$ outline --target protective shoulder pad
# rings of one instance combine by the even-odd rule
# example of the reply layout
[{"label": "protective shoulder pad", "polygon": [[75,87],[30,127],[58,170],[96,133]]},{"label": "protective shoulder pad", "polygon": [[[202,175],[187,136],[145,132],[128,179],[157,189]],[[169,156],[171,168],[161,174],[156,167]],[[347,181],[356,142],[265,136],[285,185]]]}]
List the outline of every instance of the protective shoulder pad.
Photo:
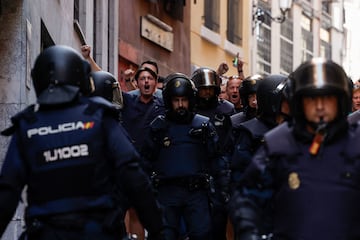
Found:
[{"label": "protective shoulder pad", "polygon": [[31,105],[27,107],[27,108],[13,116],[11,119],[11,121],[13,125],[7,128],[1,132],[1,135],[5,136],[9,136],[13,134],[16,130],[19,124],[18,124],[21,119],[23,119],[29,122],[29,123],[34,122],[37,120],[35,113],[34,115],[35,109],[35,105]]},{"label": "protective shoulder pad", "polygon": [[88,106],[85,110],[84,113],[90,115],[92,115],[95,111],[99,109],[99,108],[104,109],[105,112],[117,118],[121,115],[120,113],[120,108],[103,98],[98,96],[96,96],[88,98]]},{"label": "protective shoulder pad", "polygon": [[192,121],[192,128],[197,129],[202,128],[204,124],[207,125],[208,125],[208,124],[210,120],[208,117],[198,114],[195,114],[195,115]]},{"label": "protective shoulder pad", "polygon": [[235,113],[235,109],[233,104],[230,102],[226,100],[223,100],[223,99],[218,102],[221,104],[219,104],[217,108],[218,108],[220,113],[222,113],[226,115],[231,115]]},{"label": "protective shoulder pad", "polygon": [[268,133],[269,128],[263,123],[256,118],[253,118],[249,120],[242,123],[241,123],[239,128],[244,128],[246,129],[252,134],[253,138],[263,137],[264,136],[267,131]]},{"label": "protective shoulder pad", "polygon": [[246,117],[244,113],[245,112],[241,112],[234,114],[230,116],[231,121],[233,128],[239,128],[242,122],[243,123],[245,121]]},{"label": "protective shoulder pad", "polygon": [[156,131],[167,128],[167,124],[168,125],[166,121],[165,120],[165,116],[163,115],[158,115],[150,124],[151,129],[154,131]]},{"label": "protective shoulder pad", "polygon": [[272,155],[295,155],[299,153],[299,149],[298,148],[290,127],[289,128],[289,123],[285,122],[267,132],[264,136],[265,141],[265,145],[267,146],[269,154]]}]

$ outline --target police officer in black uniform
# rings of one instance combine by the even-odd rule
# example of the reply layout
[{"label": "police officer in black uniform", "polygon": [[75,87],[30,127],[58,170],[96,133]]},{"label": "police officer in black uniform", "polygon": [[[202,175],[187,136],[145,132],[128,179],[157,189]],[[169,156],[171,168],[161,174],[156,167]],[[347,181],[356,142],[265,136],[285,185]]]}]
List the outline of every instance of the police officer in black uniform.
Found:
[{"label": "police officer in black uniform", "polygon": [[[30,106],[12,118],[13,126],[1,132],[12,137],[0,175],[0,234],[2,234],[14,213],[20,199],[22,191],[26,185],[26,199],[27,205],[25,213],[26,229],[22,237],[26,239],[122,239],[125,235],[123,221],[122,205],[119,194],[125,193],[137,209],[145,226],[153,239],[161,239],[161,232],[163,227],[162,212],[154,196],[150,181],[138,164],[139,156],[117,120],[118,112],[111,103],[100,97],[89,98],[84,96],[90,93],[91,85],[89,80],[90,66],[73,48],[58,45],[47,48],[37,57],[32,73],[33,81],[38,103]],[[121,184],[121,191],[117,188]]]},{"label": "police officer in black uniform", "polygon": [[264,206],[272,206],[273,226],[274,239],[302,239],[306,240],[319,239],[335,240],[342,239],[360,239],[360,213],[357,207],[360,200],[359,179],[359,168],[360,150],[353,145],[359,142],[360,137],[359,127],[355,125],[350,127],[347,121],[347,116],[351,106],[351,93],[345,72],[342,67],[332,61],[319,58],[315,58],[301,64],[290,77],[290,106],[291,114],[294,120],[291,124],[283,124],[265,134],[265,144],[259,149],[247,171],[244,187],[237,192],[231,205],[235,212],[232,217],[236,223],[236,229],[243,240],[256,238],[261,220],[260,215]]},{"label": "police officer in black uniform", "polygon": [[230,116],[236,113],[235,109],[233,104],[226,100],[220,100],[218,97],[220,93],[220,84],[221,80],[216,71],[206,67],[202,67],[195,70],[192,75],[191,78],[197,88],[196,103],[195,111],[200,114],[209,117],[211,122],[215,126],[219,139],[217,148],[218,154],[223,157],[219,158],[219,162],[214,165],[211,172],[213,179],[213,191],[211,191],[212,223],[213,221],[212,234],[213,239],[222,240],[226,240],[226,229],[228,217],[227,214],[226,204],[229,199],[230,175],[230,159],[233,148],[233,140]]},{"label": "police officer in black uniform", "polygon": [[[240,124],[238,128],[238,137],[236,141],[235,147],[231,163],[231,192],[238,188],[241,188],[241,184],[244,177],[244,173],[250,162],[252,157],[256,151],[263,143],[263,138],[265,133],[279,124],[284,120],[282,113],[282,104],[285,100],[282,93],[285,88],[287,77],[283,75],[269,75],[259,82],[256,95],[257,101],[257,116]],[[262,230],[262,234],[266,235],[271,232],[271,220],[266,220]]]},{"label": "police officer in black uniform", "polygon": [[282,75],[269,75],[259,82],[257,90],[257,115],[256,117],[242,123],[238,127],[238,137],[236,141],[235,147],[231,162],[231,169],[232,179],[231,183],[233,188],[241,182],[242,176],[244,171],[250,162],[251,158],[260,145],[263,143],[263,137],[266,132],[279,124],[278,119],[281,112],[281,103],[283,96],[282,91],[286,77]]},{"label": "police officer in black uniform", "polygon": [[93,79],[95,89],[94,90],[91,94],[91,96],[100,96],[113,103],[117,107],[121,110],[124,106],[124,98],[119,84],[114,75],[106,71],[100,70],[102,71],[96,71],[91,73],[92,81]]},{"label": "police officer in black uniform", "polygon": [[257,103],[256,94],[259,83],[259,81],[263,80],[263,76],[258,74],[255,74],[255,75],[247,77],[247,78],[243,80],[241,85],[239,89],[241,100],[243,107],[243,111],[232,115],[231,120],[233,128],[234,136],[235,138],[239,137],[236,131],[239,127],[240,124],[253,118],[256,117],[257,107]]},{"label": "police officer in black uniform", "polygon": [[178,239],[180,230],[180,222],[182,218],[184,219],[189,239],[202,240],[207,240],[211,239],[211,224],[208,193],[209,189],[209,178],[208,174],[212,161],[217,161],[215,149],[217,138],[216,130],[212,125],[208,117],[193,113],[196,91],[191,81],[186,75],[179,73],[173,73],[166,77],[165,81],[166,83],[163,93],[163,97],[166,110],[166,114],[157,117],[151,124],[150,136],[145,143],[143,151],[143,155],[149,163],[149,172],[153,172],[153,183],[156,187],[158,192],[158,199],[164,207],[165,216],[170,228],[166,235],[171,239]]}]

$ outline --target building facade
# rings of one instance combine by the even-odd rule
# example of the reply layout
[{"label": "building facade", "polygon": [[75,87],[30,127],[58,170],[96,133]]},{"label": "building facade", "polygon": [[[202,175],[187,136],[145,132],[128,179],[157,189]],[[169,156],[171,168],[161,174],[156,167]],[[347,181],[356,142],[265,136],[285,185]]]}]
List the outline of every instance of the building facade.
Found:
[{"label": "building facade", "polygon": [[165,76],[173,72],[181,72],[186,74],[190,74],[190,39],[189,34],[190,30],[190,1],[180,0],[182,1],[162,0],[130,0],[132,1],[121,0],[119,6],[119,37],[118,41],[119,55],[119,80],[124,90],[126,90],[124,82],[125,80],[124,71],[129,68],[136,70],[143,61],[150,60],[157,62],[160,76]]},{"label": "building facade", "polygon": [[[280,1],[274,0],[229,0],[225,1],[215,0],[199,0],[191,2],[191,63],[193,68],[200,66],[208,66],[216,69],[220,62],[225,61],[230,65],[233,58],[238,52],[244,63],[244,72],[245,76],[256,74],[288,74],[302,62],[312,57],[325,57],[333,60],[341,64],[343,63],[345,37],[343,25],[344,21],[344,0],[334,1],[326,0],[294,0],[289,10],[285,15],[285,20],[280,23],[277,19],[281,18]],[[231,67],[227,75],[236,74],[236,69]]]},{"label": "building facade", "polygon": [[251,1],[239,0],[199,0],[195,1],[191,1],[191,65],[193,70],[199,67],[209,67],[216,70],[220,63],[225,62],[229,65],[229,71],[225,74],[230,76],[237,75],[237,69],[231,65],[233,60],[238,54],[240,59],[244,62],[244,71],[246,75],[249,71],[251,62],[249,61],[252,47],[250,42],[251,30]]}]

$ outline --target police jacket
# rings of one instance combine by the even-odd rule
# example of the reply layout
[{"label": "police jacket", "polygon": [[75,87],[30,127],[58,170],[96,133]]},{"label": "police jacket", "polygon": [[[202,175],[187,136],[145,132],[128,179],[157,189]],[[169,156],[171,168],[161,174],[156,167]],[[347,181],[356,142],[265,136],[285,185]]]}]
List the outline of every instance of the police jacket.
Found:
[{"label": "police jacket", "polygon": [[[345,128],[333,139],[325,139],[317,155],[312,155],[308,152],[312,142],[294,137],[293,128],[286,123],[265,134],[265,145],[259,149],[245,175],[244,189],[240,189],[230,204],[233,211],[232,218],[236,225],[237,232],[246,229],[256,229],[261,221],[259,214],[266,204],[272,207],[272,213],[275,239],[289,239],[293,240],[324,239],[336,240],[343,239],[360,239],[360,212],[358,206],[360,199],[360,191],[359,187],[360,181],[360,150],[352,145],[360,140],[360,128],[357,126],[353,128]],[[233,213],[236,208],[239,213]]]},{"label": "police jacket", "polygon": [[26,191],[27,199],[26,219],[41,218],[58,214],[73,213],[101,209],[105,213],[112,209],[118,208],[114,190],[117,186],[121,185],[124,192],[143,217],[145,227],[152,232],[158,232],[162,226],[160,210],[154,198],[149,180],[137,165],[139,156],[130,141],[125,131],[118,122],[118,114],[110,103],[99,97],[92,98],[82,98],[64,106],[49,108],[31,106],[12,118],[13,127],[4,133],[12,133],[12,137],[0,175],[0,234],[4,231],[16,208],[23,188],[27,185]]},{"label": "police jacket", "polygon": [[239,125],[238,130],[239,135],[236,142],[233,155],[231,161],[232,182],[236,185],[241,181],[242,175],[246,168],[250,163],[252,157],[256,151],[263,143],[263,138],[265,133],[270,130],[270,127],[258,118],[253,118],[244,122]]},{"label": "police jacket", "polygon": [[216,131],[207,117],[197,114],[196,113],[189,123],[177,123],[168,119],[162,115],[157,117],[150,125],[151,129],[150,134],[143,149],[143,154],[149,164],[149,171],[154,172],[158,175],[164,178],[168,178],[189,176],[193,176],[204,173],[207,173],[215,156],[215,147],[217,139]]},{"label": "police jacket", "polygon": [[241,112],[236,113],[232,115],[231,116],[231,120],[233,131],[233,135],[235,140],[238,139],[239,135],[239,128],[241,128],[241,124],[244,122],[249,120],[255,117],[256,113],[256,109],[255,109],[248,106],[244,108],[245,109]]},{"label": "police jacket", "polygon": [[219,100],[210,106],[202,106],[198,105],[195,111],[199,114],[209,117],[211,122],[214,126],[216,130],[219,137],[217,149],[221,152],[226,153],[231,153],[233,149],[234,140],[232,134],[232,126],[230,118],[231,115],[235,114],[235,110],[233,104],[226,100]]}]

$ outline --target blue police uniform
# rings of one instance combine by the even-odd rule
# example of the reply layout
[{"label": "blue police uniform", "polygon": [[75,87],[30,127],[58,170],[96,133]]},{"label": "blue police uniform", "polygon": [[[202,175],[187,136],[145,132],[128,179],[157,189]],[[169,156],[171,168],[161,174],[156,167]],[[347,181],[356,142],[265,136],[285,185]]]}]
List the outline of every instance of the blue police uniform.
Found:
[{"label": "blue police uniform", "polygon": [[263,137],[266,132],[272,128],[258,118],[254,118],[240,124],[237,129],[239,135],[238,136],[235,146],[231,162],[231,187],[233,191],[242,180],[244,172],[246,168],[250,163],[253,155],[256,151],[263,143]]},{"label": "blue police uniform", "polygon": [[157,189],[158,193],[158,199],[164,207],[165,216],[171,230],[167,233],[170,239],[176,239],[179,235],[179,227],[181,218],[183,216],[190,239],[211,239],[210,232],[211,225],[209,203],[208,195],[209,183],[208,173],[211,165],[211,161],[215,161],[215,147],[217,139],[217,135],[215,130],[207,117],[196,114],[189,123],[179,123],[169,120],[163,116],[158,116],[151,124],[151,129],[150,136],[144,146],[143,155],[149,162],[149,172],[153,172],[153,183]]},{"label": "blue police uniform", "polygon": [[[161,213],[152,194],[152,189],[146,176],[137,165],[139,155],[129,140],[127,134],[118,121],[118,113],[111,104],[102,98],[82,98],[78,101],[53,108],[41,106],[39,110],[33,105],[17,115],[12,119],[14,126],[3,133],[14,133],[0,175],[0,234],[4,231],[16,208],[23,188],[27,184],[27,206],[25,215],[28,239],[54,239],[57,235],[69,239],[118,239],[125,233],[120,231],[125,226],[121,225],[124,215],[122,211],[121,202],[117,201],[119,192],[125,193],[132,203],[147,214],[143,219],[150,232],[156,233],[160,231],[162,227]],[[121,192],[115,190],[121,185]]]},{"label": "blue police uniform", "polygon": [[[249,107],[250,106],[246,106],[245,108],[244,106],[244,111],[236,113],[232,115],[231,116],[231,121],[233,133],[233,137],[234,139],[238,139],[240,135],[239,131],[240,133],[239,127],[241,130],[241,125],[242,123],[247,121],[250,120],[255,117],[254,113],[254,109]],[[256,108],[255,111],[256,113]]]},{"label": "blue police uniform", "polygon": [[233,149],[234,143],[232,132],[232,126],[230,118],[235,112],[233,104],[226,100],[219,100],[208,105],[198,105],[196,112],[205,116],[209,117],[217,132],[219,138],[218,142],[217,151],[222,157],[217,159],[219,162],[215,163],[211,168],[210,174],[213,178],[213,182],[211,196],[212,226],[212,237],[219,240],[226,239],[226,228],[228,220],[228,216],[226,206],[226,204],[229,198],[230,176],[230,160]]},{"label": "blue police uniform", "polygon": [[[233,218],[242,227],[246,226],[250,229],[258,227],[260,210],[267,206],[271,206],[274,228],[273,232],[275,239],[305,240],[310,239],[360,239],[359,225],[360,221],[360,214],[356,209],[360,200],[359,181],[359,161],[360,153],[359,149],[353,147],[353,143],[359,141],[360,128],[358,126],[348,129],[344,127],[339,128],[337,133],[323,142],[321,149],[317,155],[312,155],[308,152],[312,142],[312,137],[302,136],[301,141],[293,134],[293,128],[286,123],[265,134],[265,146],[261,147],[255,156],[246,174],[247,178],[245,190],[237,194],[237,201],[233,202],[232,209],[237,209],[237,213],[233,213]],[[247,220],[242,219],[246,214]],[[241,212],[243,216],[239,217]]]}]

